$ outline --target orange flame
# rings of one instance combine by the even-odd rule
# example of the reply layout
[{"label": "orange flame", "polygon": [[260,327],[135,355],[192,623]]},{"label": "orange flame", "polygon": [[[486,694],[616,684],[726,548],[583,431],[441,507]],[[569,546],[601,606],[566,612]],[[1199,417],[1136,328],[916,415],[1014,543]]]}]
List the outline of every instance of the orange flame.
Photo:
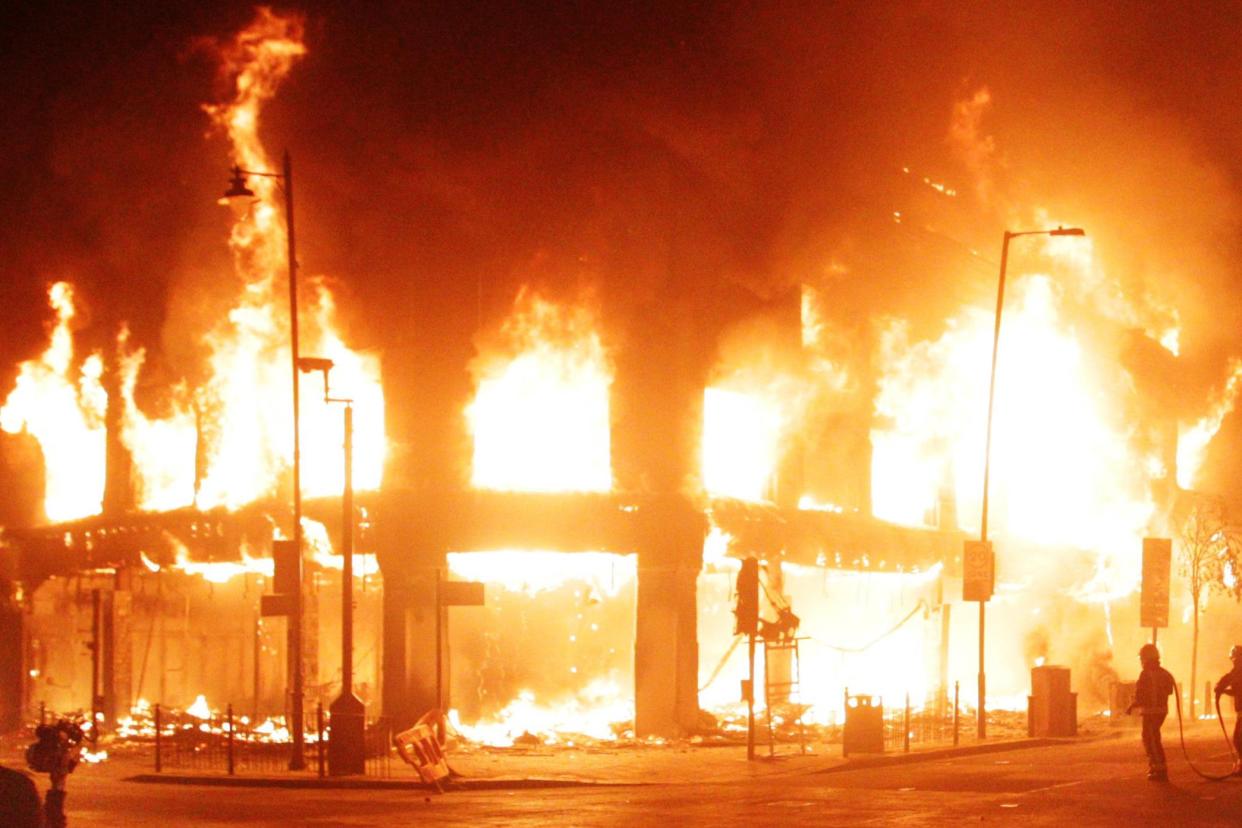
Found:
[{"label": "orange flame", "polygon": [[1242,387],[1242,360],[1233,359],[1229,367],[1229,376],[1221,393],[1211,406],[1209,412],[1189,426],[1180,429],[1177,450],[1177,471],[1178,485],[1187,489],[1191,488],[1205,457],[1208,446],[1220,427],[1225,417],[1234,410],[1239,392]]},{"label": "orange flame", "polygon": [[49,301],[57,316],[48,347],[41,357],[21,363],[15,387],[0,410],[0,427],[12,435],[26,430],[36,438],[42,450],[45,470],[45,512],[48,519],[54,521],[70,520],[96,514],[101,510],[105,481],[106,436],[104,418],[107,406],[107,395],[101,383],[103,363],[99,354],[91,354],[77,370],[78,376],[74,381],[74,354],[71,327],[75,314],[73,289],[67,282],[57,282],[49,289]]},{"label": "orange flame", "polygon": [[[209,379],[196,391],[193,408],[181,398],[173,417],[156,423],[146,418],[126,395],[127,444],[133,454],[144,509],[190,505],[235,508],[275,492],[281,474],[291,464],[289,319],[281,279],[288,277],[287,236],[277,179],[252,175],[247,182],[258,198],[249,211],[234,223],[230,238],[236,272],[244,284],[236,306],[203,338],[208,349]],[[233,100],[204,108],[230,138],[235,161],[247,171],[269,172],[275,169],[258,136],[261,106],[273,97],[299,57],[305,55],[300,18],[279,16],[262,7],[255,22],[221,50],[222,71],[233,80]],[[349,350],[335,329],[333,298],[319,280],[309,280],[315,312],[303,321],[302,352],[333,359],[332,394],[355,400],[354,486],[361,490],[379,486],[384,455],[383,398],[377,358]],[[303,445],[302,489],[306,495],[336,495],[343,487],[341,412],[324,404],[317,382],[304,383],[300,401]],[[203,474],[197,475],[193,453],[186,461],[190,445],[203,458]]]},{"label": "orange flame", "polygon": [[471,367],[477,382],[476,397],[465,412],[474,441],[472,483],[479,488],[527,491],[609,491],[612,487],[610,448],[609,390],[614,376],[591,312],[584,307],[558,306],[523,288],[516,299],[514,311],[501,328],[499,346],[480,355]]}]

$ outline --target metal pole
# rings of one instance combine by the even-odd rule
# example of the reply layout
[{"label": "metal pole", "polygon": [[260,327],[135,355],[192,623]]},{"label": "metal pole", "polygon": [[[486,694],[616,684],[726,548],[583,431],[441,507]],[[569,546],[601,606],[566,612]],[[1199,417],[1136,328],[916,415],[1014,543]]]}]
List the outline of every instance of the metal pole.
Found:
[{"label": "metal pole", "polygon": [[91,727],[90,738],[92,742],[97,741],[100,715],[100,684],[101,662],[101,592],[97,588],[92,590],[91,659],[92,676],[91,681]]},{"label": "metal pole", "polygon": [[326,775],[326,765],[324,755],[324,719],[322,702],[317,703],[317,744],[318,766],[318,774],[321,779]]},{"label": "metal pole", "polygon": [[162,746],[162,735],[161,706],[158,702],[154,707],[155,747],[155,771],[158,773],[162,771],[162,756],[161,752]]},{"label": "metal pole", "polygon": [[911,712],[909,691],[905,692],[905,703],[903,725],[903,742],[904,752],[908,753],[910,749],[910,718]]},{"label": "metal pole", "polygon": [[[328,396],[327,375],[325,371],[325,402],[344,403],[344,478],[341,552],[343,556],[341,607],[342,649],[342,684],[340,696],[330,705],[331,723],[331,738],[328,747],[329,773],[334,776],[365,773],[365,706],[353,691],[353,603],[352,599],[354,535],[353,442],[353,417],[352,400]],[[439,661],[437,657],[437,698],[439,698]],[[439,617],[437,613],[437,653],[439,649]]]},{"label": "metal pole", "polygon": [[235,771],[234,752],[234,727],[233,708],[231,703],[227,705],[227,725],[228,729],[227,736],[227,771],[228,775],[234,775]]},{"label": "metal pole", "polygon": [[342,608],[342,660],[343,692],[352,694],[353,680],[353,618],[352,595],[353,567],[353,477],[352,473],[353,457],[353,415],[352,404],[347,402],[344,411],[344,484],[342,533],[343,537],[342,549],[344,558],[343,565]]},{"label": "metal pole", "polygon": [[435,594],[434,598],[435,626],[435,687],[436,709],[443,709],[442,682],[443,678],[442,671],[443,622],[444,618],[441,600],[441,594],[442,572],[440,568],[436,568]]},{"label": "metal pole", "polygon": [[748,639],[748,656],[749,672],[747,702],[748,709],[747,724],[747,758],[752,761],[755,757],[754,708],[755,690],[754,686],[755,672],[755,655],[756,643],[754,634],[749,634]]},{"label": "metal pole", "polygon": [[300,474],[300,415],[299,348],[297,283],[297,265],[295,249],[293,177],[290,153],[286,150],[283,157],[283,173],[286,219],[290,322],[293,432],[292,472],[293,476],[293,538],[298,564],[298,588],[294,595],[288,630],[289,661],[291,676],[291,722],[292,740],[289,767],[292,771],[305,768],[304,749],[304,701],[303,666],[302,531],[301,522],[302,512]]},{"label": "metal pole", "polygon": [[261,666],[262,644],[262,615],[256,614],[254,621],[252,680],[253,684],[252,711],[251,721],[256,723],[258,719],[261,688]]},{"label": "metal pole", "polygon": [[953,745],[958,747],[959,741],[959,702],[960,682],[955,680],[954,685],[953,725]]},{"label": "metal pole", "polygon": [[[1009,243],[1015,234],[1005,230],[1003,240],[998,286],[990,376],[986,428],[984,473],[981,512],[981,542],[986,543],[988,539],[988,522],[991,444],[999,339],[1002,315]],[[977,721],[977,739],[986,739],[986,694],[985,637],[986,601],[979,601],[979,651]]]}]

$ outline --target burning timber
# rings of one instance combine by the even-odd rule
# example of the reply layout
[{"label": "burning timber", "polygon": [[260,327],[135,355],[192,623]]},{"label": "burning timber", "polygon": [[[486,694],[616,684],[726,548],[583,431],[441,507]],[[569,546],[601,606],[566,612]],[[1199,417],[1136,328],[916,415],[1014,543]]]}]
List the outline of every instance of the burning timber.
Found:
[{"label": "burning timber", "polygon": [[[695,583],[703,564],[704,541],[712,525],[731,536],[734,554],[757,554],[798,564],[847,570],[920,571],[952,559],[961,542],[958,533],[904,528],[854,514],[779,508],[731,500],[696,503],[687,498],[589,493],[519,493],[473,490],[431,496],[400,491],[364,494],[357,505],[371,517],[362,548],[376,553],[383,578],[383,710],[399,722],[440,704],[445,690],[435,682],[437,654],[446,670],[450,654],[436,648],[435,613],[429,609],[436,582],[448,571],[447,550],[538,549],[575,553],[590,550],[625,555],[637,552],[637,602],[633,618],[633,687],[637,733],[668,735],[691,732],[698,727],[698,601]],[[285,517],[280,503],[257,502],[237,511],[184,509],[168,512],[95,517],[42,527],[5,531],[16,571],[10,574],[31,590],[48,578],[105,572],[201,571],[213,565],[250,565],[249,571],[270,575],[270,541],[273,523]],[[323,522],[330,535],[338,532],[339,501],[318,497],[306,503],[307,518]],[[104,612],[114,612],[129,580],[94,576],[105,589]],[[126,701],[118,699],[107,706],[125,710]]]}]

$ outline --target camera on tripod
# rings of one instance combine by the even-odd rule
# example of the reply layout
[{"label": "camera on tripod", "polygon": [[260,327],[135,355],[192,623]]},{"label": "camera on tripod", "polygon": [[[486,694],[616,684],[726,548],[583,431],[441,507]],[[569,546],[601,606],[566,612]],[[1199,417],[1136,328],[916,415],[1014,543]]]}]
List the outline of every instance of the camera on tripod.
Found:
[{"label": "camera on tripod", "polygon": [[84,739],[84,731],[79,724],[68,719],[61,719],[53,724],[42,724],[37,727],[35,733],[36,741],[28,746],[26,753],[26,760],[29,767],[34,772],[66,775],[75,769],[80,759],[81,745]]}]

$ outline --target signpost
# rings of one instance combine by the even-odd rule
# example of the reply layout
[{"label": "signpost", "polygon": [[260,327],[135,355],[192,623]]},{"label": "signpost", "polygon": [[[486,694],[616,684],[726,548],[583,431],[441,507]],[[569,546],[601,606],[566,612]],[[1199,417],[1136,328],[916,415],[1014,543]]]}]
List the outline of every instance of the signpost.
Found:
[{"label": "signpost", "polygon": [[1142,544],[1143,557],[1140,608],[1140,625],[1152,629],[1152,644],[1156,643],[1158,628],[1168,627],[1171,566],[1172,555],[1171,538],[1144,538]]}]

